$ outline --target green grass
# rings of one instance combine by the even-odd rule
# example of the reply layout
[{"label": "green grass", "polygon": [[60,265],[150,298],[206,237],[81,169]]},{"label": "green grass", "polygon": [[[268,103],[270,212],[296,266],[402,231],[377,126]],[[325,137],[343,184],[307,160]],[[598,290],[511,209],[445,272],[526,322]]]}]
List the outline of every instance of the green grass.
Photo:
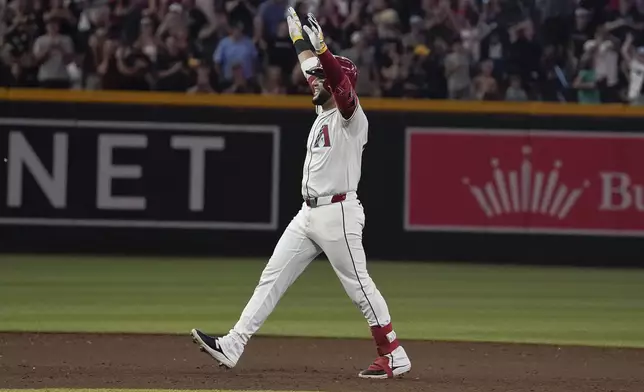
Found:
[{"label": "green grass", "polygon": [[[644,270],[614,270],[391,262],[369,264],[371,275],[387,299],[398,334],[403,339],[465,340],[625,346],[644,347]],[[195,326],[214,333],[226,332],[233,326],[257,282],[265,261],[254,260],[78,257],[0,256],[0,331],[54,331],[186,333]],[[291,288],[259,332],[262,334],[369,338],[369,331],[362,316],[347,297],[326,260],[318,260],[312,264]]]}]

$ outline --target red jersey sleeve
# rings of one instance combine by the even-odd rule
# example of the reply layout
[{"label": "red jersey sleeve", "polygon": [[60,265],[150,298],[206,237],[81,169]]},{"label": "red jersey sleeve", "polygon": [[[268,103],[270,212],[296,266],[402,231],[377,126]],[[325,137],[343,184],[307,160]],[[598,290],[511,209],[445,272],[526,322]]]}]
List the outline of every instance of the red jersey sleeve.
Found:
[{"label": "red jersey sleeve", "polygon": [[330,87],[337,106],[344,119],[350,119],[356,111],[358,104],[358,99],[349,79],[344,73],[338,61],[329,50],[327,50],[319,56],[319,60],[324,72]]}]

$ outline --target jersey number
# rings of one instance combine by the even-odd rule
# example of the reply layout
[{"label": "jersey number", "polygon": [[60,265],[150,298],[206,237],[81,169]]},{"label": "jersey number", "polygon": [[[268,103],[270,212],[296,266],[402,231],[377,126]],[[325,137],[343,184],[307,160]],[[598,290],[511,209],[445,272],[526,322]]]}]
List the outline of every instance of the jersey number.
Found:
[{"label": "jersey number", "polygon": [[[316,142],[317,147],[318,146],[323,147],[330,147],[331,145],[328,128],[328,125],[323,125],[319,134],[318,135]],[[320,146],[320,144],[323,140],[324,144]]]}]

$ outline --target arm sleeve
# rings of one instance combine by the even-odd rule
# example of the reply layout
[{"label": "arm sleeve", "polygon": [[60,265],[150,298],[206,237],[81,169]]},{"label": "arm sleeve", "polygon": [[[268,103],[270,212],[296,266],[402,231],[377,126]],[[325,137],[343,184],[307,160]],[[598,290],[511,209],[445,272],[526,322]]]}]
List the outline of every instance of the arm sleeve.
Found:
[{"label": "arm sleeve", "polygon": [[307,75],[307,71],[311,70],[319,65],[319,61],[317,57],[312,57],[307,59],[301,63],[301,69],[303,73],[303,74],[307,81],[312,92],[313,90],[313,85],[315,81],[316,77],[308,74]]},{"label": "arm sleeve", "polygon": [[329,84],[338,109],[345,120],[351,119],[357,108],[358,104],[358,98],[348,78],[343,72],[339,62],[327,49],[325,52],[319,55],[319,60]]}]

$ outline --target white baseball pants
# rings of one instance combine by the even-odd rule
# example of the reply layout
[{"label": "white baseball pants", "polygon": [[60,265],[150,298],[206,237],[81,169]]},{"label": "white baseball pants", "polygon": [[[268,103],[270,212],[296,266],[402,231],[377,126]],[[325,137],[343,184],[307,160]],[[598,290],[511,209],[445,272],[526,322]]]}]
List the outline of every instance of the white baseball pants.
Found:
[{"label": "white baseball pants", "polygon": [[260,280],[251,298],[243,311],[239,320],[230,332],[241,343],[245,345],[253,334],[259,330],[287,289],[300,275],[315,257],[324,251],[348,295],[362,312],[370,326],[387,326],[391,321],[387,304],[368,273],[366,265],[366,258],[362,243],[362,232],[365,221],[363,208],[354,192],[348,193],[345,201],[311,208],[304,204],[299,212],[292,220],[278,242],[271,257],[261,275]]}]

